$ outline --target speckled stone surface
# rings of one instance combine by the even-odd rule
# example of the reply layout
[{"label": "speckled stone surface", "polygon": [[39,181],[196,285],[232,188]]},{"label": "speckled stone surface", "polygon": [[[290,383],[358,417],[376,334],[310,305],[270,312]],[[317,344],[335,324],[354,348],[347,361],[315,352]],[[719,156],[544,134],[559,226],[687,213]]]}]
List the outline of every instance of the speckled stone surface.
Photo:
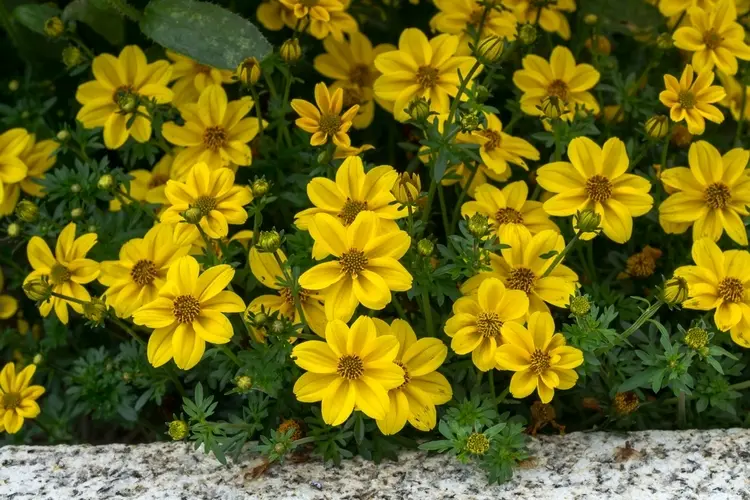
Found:
[{"label": "speckled stone surface", "polygon": [[388,462],[377,465],[357,459],[346,462],[341,468],[327,467],[316,461],[273,467],[256,479],[250,471],[260,462],[253,459],[223,467],[212,458],[192,451],[185,444],[159,443],[144,445],[13,447],[0,448],[0,498],[17,500],[134,498],[141,499],[423,499],[630,499],[750,499],[750,430],[731,429],[727,430],[666,432],[654,431],[625,434],[603,433],[574,433],[563,436],[543,436],[533,441],[532,448],[535,457],[506,485],[489,487],[481,470],[459,464],[450,458],[412,452],[403,454],[399,462]]}]

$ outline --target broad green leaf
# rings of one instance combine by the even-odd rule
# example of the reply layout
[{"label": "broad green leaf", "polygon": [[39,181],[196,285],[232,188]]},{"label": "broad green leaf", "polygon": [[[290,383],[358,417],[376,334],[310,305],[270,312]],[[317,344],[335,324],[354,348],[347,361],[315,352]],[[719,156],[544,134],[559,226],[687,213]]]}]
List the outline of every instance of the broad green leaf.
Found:
[{"label": "broad green leaf", "polygon": [[101,9],[94,0],[74,0],[65,7],[62,16],[63,20],[68,21],[78,21],[87,25],[111,44],[117,46],[121,46],[124,42],[125,36],[124,21],[116,12],[111,9]]},{"label": "broad green leaf", "polygon": [[222,69],[235,69],[244,58],[254,57],[261,61],[271,52],[272,47],[255,26],[245,19],[219,6],[204,2],[192,0],[152,0],[146,7],[140,26],[144,34],[156,42],[169,49],[192,58],[200,63]]},{"label": "broad green leaf", "polygon": [[60,16],[61,12],[59,8],[55,6],[47,4],[24,4],[17,7],[13,10],[13,15],[17,21],[34,32],[44,35],[44,26],[46,21],[51,18],[56,16]]}]

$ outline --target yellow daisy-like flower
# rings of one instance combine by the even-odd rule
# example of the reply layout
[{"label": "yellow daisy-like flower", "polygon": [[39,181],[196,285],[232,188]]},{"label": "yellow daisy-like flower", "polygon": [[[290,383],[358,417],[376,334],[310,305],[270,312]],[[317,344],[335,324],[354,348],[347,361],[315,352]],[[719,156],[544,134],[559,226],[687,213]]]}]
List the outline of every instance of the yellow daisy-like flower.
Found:
[{"label": "yellow daisy-like flower", "polygon": [[254,102],[249,96],[233,101],[228,101],[226,91],[220,85],[209,85],[201,93],[197,103],[189,103],[182,106],[180,112],[185,122],[182,127],[173,122],[168,122],[163,125],[163,135],[170,143],[186,147],[176,155],[173,165],[173,178],[182,179],[189,169],[197,163],[204,162],[213,170],[233,164],[243,166],[251,165],[252,153],[248,143],[259,133],[259,122],[257,118],[244,118],[252,109]]},{"label": "yellow daisy-like flower", "polygon": [[241,298],[233,292],[225,290],[236,273],[230,265],[218,265],[201,272],[198,262],[191,256],[184,256],[172,264],[167,271],[166,282],[160,289],[157,299],[137,309],[133,315],[133,323],[155,329],[149,339],[147,351],[148,360],[155,367],[162,366],[173,358],[180,369],[187,370],[195,366],[201,359],[207,342],[213,344],[227,344],[234,333],[232,324],[225,314],[242,312],[246,308]]},{"label": "yellow daisy-like flower", "polygon": [[518,20],[519,24],[538,24],[545,31],[552,33],[558,33],[564,40],[569,40],[571,36],[571,28],[564,12],[574,12],[576,8],[575,0],[556,0],[552,2],[539,2],[535,0],[506,0],[504,3],[512,9]]},{"label": "yellow daisy-like flower", "polygon": [[630,239],[633,226],[633,217],[639,217],[649,212],[653,204],[653,198],[648,194],[651,186],[648,180],[633,174],[628,174],[629,161],[624,143],[619,139],[614,137],[609,139],[602,148],[587,137],[579,137],[570,142],[567,153],[570,162],[554,162],[541,167],[537,172],[537,182],[546,190],[556,194],[544,203],[544,210],[549,214],[555,216],[570,216],[585,209],[592,209],[601,216],[601,225],[605,236],[618,243],[624,243]]},{"label": "yellow daisy-like flower", "polygon": [[200,227],[212,240],[228,236],[228,224],[244,224],[249,216],[243,207],[251,202],[253,198],[250,189],[246,186],[234,186],[235,175],[229,168],[222,168],[212,170],[204,163],[198,163],[189,172],[185,182],[170,180],[166,184],[165,194],[170,205],[161,216],[161,222],[177,223],[174,236],[180,244],[190,244],[201,237],[198,228],[193,224],[184,223],[182,213],[191,208],[197,208],[201,211]]},{"label": "yellow daisy-like flower", "polygon": [[560,333],[556,333],[553,318],[549,313],[537,312],[529,316],[528,329],[516,323],[505,323],[502,328],[502,333],[505,343],[497,349],[496,359],[498,369],[515,371],[511,379],[510,388],[511,394],[518,399],[526,397],[536,391],[542,403],[547,404],[553,399],[555,389],[562,390],[572,389],[579,377],[574,369],[583,363],[583,351],[566,344],[564,336]]},{"label": "yellow daisy-like flower", "polygon": [[[175,157],[170,154],[166,154],[156,163],[151,171],[140,169],[129,171],[127,174],[133,177],[129,184],[129,192],[122,185],[120,188],[123,193],[128,193],[130,197],[137,201],[143,201],[154,204],[167,204],[168,201],[165,195],[166,183],[171,179],[172,165]],[[118,197],[114,197],[109,203],[109,211],[117,211],[121,210],[123,200]],[[125,199],[125,204],[131,203],[129,199]]]},{"label": "yellow daisy-like flower", "polygon": [[[294,297],[291,289],[280,285],[284,275],[282,270],[274,256],[269,253],[261,253],[253,246],[249,253],[250,268],[256,279],[269,288],[279,292],[275,295],[263,295],[256,298],[249,304],[248,311],[258,314],[262,310],[267,313],[276,312],[297,324],[301,323],[302,319],[295,306]],[[322,297],[308,290],[302,289],[299,294],[300,306],[307,322],[313,332],[321,336],[325,336],[325,329],[327,322]],[[281,262],[286,262],[286,256],[279,250]],[[262,340],[263,335],[256,335],[257,340]]]},{"label": "yellow daisy-like flower", "polygon": [[286,27],[294,28],[297,20],[293,10],[285,5],[279,0],[265,0],[256,8],[256,17],[261,24],[267,29],[271,31],[279,31]]},{"label": "yellow daisy-like flower", "polygon": [[[12,317],[17,312],[18,308],[18,301],[13,297],[9,295],[0,294],[0,320],[6,320]],[[4,276],[2,271],[0,268],[0,293],[4,288]]]},{"label": "yellow daisy-like flower", "polygon": [[175,81],[172,87],[174,95],[173,104],[180,108],[183,104],[196,102],[203,90],[210,85],[220,85],[232,82],[232,72],[228,70],[222,70],[201,64],[189,57],[167,50],[166,55],[173,62],[171,79]]},{"label": "yellow daisy-like flower", "polygon": [[564,308],[568,307],[571,297],[576,291],[578,279],[576,273],[562,263],[558,263],[548,276],[542,277],[555,259],[541,257],[552,252],[560,253],[566,247],[563,237],[557,233],[549,230],[533,235],[523,227],[504,242],[510,247],[502,249],[500,255],[490,254],[491,271],[481,273],[467,280],[461,287],[462,294],[473,294],[487,278],[497,278],[510,290],[520,290],[529,297],[529,314],[539,311],[550,312],[547,303]]},{"label": "yellow daisy-like flower", "polygon": [[11,185],[23,181],[28,172],[28,166],[20,157],[33,137],[23,128],[15,128],[6,131],[0,134],[0,203],[4,203],[7,198],[12,198],[13,196]]},{"label": "yellow daisy-like flower", "polygon": [[670,109],[670,117],[675,123],[685,120],[690,134],[699,135],[705,131],[705,119],[716,123],[722,123],[724,119],[723,113],[716,107],[711,104],[724,100],[726,93],[722,87],[711,85],[714,80],[714,73],[710,71],[704,71],[694,78],[694,69],[688,64],[685,68],[679,81],[672,75],[664,75],[665,89],[659,95],[660,102]]},{"label": "yellow daisy-like flower", "polygon": [[389,325],[381,319],[373,319],[379,336],[393,335],[398,339],[399,347],[394,363],[403,369],[404,375],[404,383],[388,392],[390,403],[385,418],[377,421],[378,427],[384,435],[392,435],[398,433],[408,421],[413,427],[421,431],[428,431],[434,428],[437,422],[436,405],[445,404],[452,398],[452,389],[446,377],[436,371],[445,360],[448,350],[441,340],[434,338],[423,338],[418,340],[413,328],[405,320],[397,319]]},{"label": "yellow daisy-like flower", "polygon": [[[124,47],[118,57],[108,54],[102,54],[94,58],[92,68],[95,80],[87,82],[79,86],[76,95],[77,101],[83,105],[76,117],[86,128],[103,127],[104,145],[110,149],[119,149],[131,135],[137,141],[143,143],[150,139],[152,131],[151,122],[147,117],[146,106],[137,106],[139,98],[155,99],[158,104],[169,103],[174,95],[167,85],[171,78],[172,70],[169,62],[162,60],[149,64],[143,51],[134,45]],[[138,115],[133,116],[137,110]]]},{"label": "yellow daisy-like flower", "polygon": [[330,425],[339,425],[345,422],[356,408],[371,418],[378,420],[385,419],[390,407],[388,391],[402,385],[405,381],[403,369],[394,362],[399,350],[398,339],[392,335],[377,335],[376,326],[371,318],[361,315],[350,328],[341,320],[332,320],[326,327],[325,341],[306,341],[294,347],[292,356],[296,364],[306,371],[295,383],[293,391],[299,401],[307,403],[322,401],[321,409],[324,421]]},{"label": "yellow daisy-like flower", "polygon": [[299,283],[304,289],[320,291],[324,298],[327,317],[349,320],[360,303],[369,309],[382,310],[392,299],[391,291],[408,291],[412,285],[412,276],[398,261],[410,247],[411,239],[405,231],[386,231],[380,223],[377,215],[371,212],[361,212],[348,228],[337,218],[325,213],[317,214],[310,223],[309,230],[312,237],[324,250],[326,254],[334,255],[335,259],[315,266],[300,276]]},{"label": "yellow daisy-like flower", "polygon": [[481,5],[478,0],[435,0],[435,6],[440,10],[430,21],[430,27],[435,31],[459,36],[459,55],[468,55],[472,52],[468,44],[474,40],[469,34],[468,28],[472,26],[474,30],[479,30],[481,24],[482,29],[479,38],[481,39],[491,36],[503,37],[511,41],[515,40],[517,19],[510,11],[497,9]]},{"label": "yellow daisy-like flower", "polygon": [[337,41],[332,38],[327,38],[323,43],[326,53],[316,56],[314,60],[314,67],[318,72],[327,77],[335,80],[330,90],[334,92],[339,88],[344,89],[343,106],[348,108],[356,104],[360,106],[357,114],[353,119],[353,127],[357,129],[364,129],[372,123],[374,115],[374,105],[375,101],[389,111],[391,103],[385,101],[374,95],[373,84],[380,75],[374,64],[375,57],[382,53],[395,50],[395,46],[388,44],[381,44],[373,48],[368,38],[363,33],[351,33],[350,40]]},{"label": "yellow daisy-like flower", "polygon": [[714,319],[716,326],[722,331],[729,331],[734,342],[743,347],[750,347],[750,253],[744,250],[731,250],[722,252],[716,243],[707,238],[694,241],[692,249],[693,266],[682,266],[675,270],[674,275],[685,279],[688,284],[689,298],[681,304],[684,308],[705,311],[715,310]]},{"label": "yellow daisy-like flower", "polygon": [[527,114],[534,116],[543,116],[542,101],[549,97],[556,97],[565,104],[568,110],[559,117],[570,122],[574,118],[577,106],[598,115],[600,110],[599,105],[590,90],[597,84],[600,78],[600,73],[592,66],[588,64],[576,64],[573,54],[567,47],[557,46],[552,52],[549,62],[541,57],[533,54],[525,56],[522,61],[523,69],[515,71],[513,75],[513,82],[523,93],[521,100],[521,109]]},{"label": "yellow daisy-like flower", "polygon": [[[52,140],[43,140],[37,142],[34,134],[29,134],[29,139],[25,147],[17,157],[27,168],[25,176],[20,182],[10,183],[3,186],[4,198],[0,205],[0,215],[8,215],[13,211],[20,197],[21,191],[32,196],[39,197],[44,197],[42,186],[34,181],[44,178],[44,174],[55,164],[56,160],[54,153],[58,147],[58,143]],[[3,166],[2,151],[0,154],[0,183],[4,183],[3,178],[11,178],[20,171],[17,167]],[[4,133],[0,138],[0,151],[4,149],[2,145]],[[10,168],[6,173],[5,168]]]},{"label": "yellow daisy-like flower", "polygon": [[455,301],[452,308],[453,314],[447,321],[444,328],[445,333],[452,338],[451,347],[458,355],[471,353],[473,363],[482,371],[490,371],[495,365],[495,356],[497,349],[503,342],[501,327],[509,322],[522,322],[528,311],[529,299],[523,291],[506,289],[502,281],[496,278],[488,278],[481,283],[476,294],[464,296]]},{"label": "yellow daisy-like flower", "polygon": [[160,223],[149,230],[144,237],[131,239],[122,246],[119,252],[119,260],[101,262],[101,272],[98,278],[99,282],[108,287],[105,296],[106,303],[113,308],[120,318],[129,318],[136,309],[155,300],[166,281],[168,270],[178,259],[188,254],[191,247],[175,245],[173,235],[175,225]]},{"label": "yellow daisy-like flower", "polygon": [[[447,113],[450,107],[450,98],[457,94],[459,83],[458,72],[467,77],[476,60],[471,56],[456,56],[460,39],[453,35],[443,34],[428,40],[423,32],[415,28],[408,28],[401,33],[399,41],[399,49],[381,54],[375,58],[375,66],[383,74],[374,82],[375,95],[384,100],[393,102],[394,117],[401,122],[408,120],[409,116],[405,110],[410,102],[421,96],[430,101],[430,109],[440,114]],[[466,95],[462,94],[461,99],[466,100]],[[473,76],[479,75],[479,70]]]},{"label": "yellow daisy-like flower", "polygon": [[693,7],[697,7],[705,9],[711,8],[716,4],[717,0],[659,0],[654,4],[658,4],[659,11],[666,17],[673,17],[678,16],[684,12],[687,11]]},{"label": "yellow daisy-like flower", "polygon": [[499,182],[504,182],[508,180],[512,173],[510,169],[506,170],[503,174],[497,174],[490,169],[484,164],[479,164],[479,169],[473,176],[470,187],[466,188],[467,184],[471,178],[473,173],[471,169],[462,163],[448,169],[444,177],[441,181],[442,186],[450,186],[459,183],[462,189],[466,189],[468,194],[473,197],[478,187],[487,184],[489,179]]},{"label": "yellow daisy-like flower", "polygon": [[32,364],[27,366],[16,374],[15,364],[9,361],[0,372],[0,432],[4,431],[10,434],[15,434],[22,428],[25,419],[32,419],[37,417],[41,411],[36,401],[45,391],[44,387],[37,385],[29,385],[36,370],[36,365]]},{"label": "yellow daisy-like flower", "polygon": [[316,38],[324,40],[330,33],[334,39],[339,41],[343,40],[343,32],[352,33],[358,30],[356,20],[344,11],[349,4],[340,0],[280,0],[282,4],[292,11],[294,16],[298,19],[305,19],[309,33]]},{"label": "yellow daisy-like flower", "polygon": [[310,140],[311,146],[320,146],[325,144],[330,140],[339,147],[349,147],[351,142],[348,132],[352,125],[352,121],[359,111],[359,105],[353,105],[342,114],[344,89],[339,88],[331,95],[325,83],[317,83],[314,91],[317,107],[308,101],[300,99],[293,99],[290,104],[300,117],[295,122],[298,127],[307,132],[313,134]]},{"label": "yellow daisy-like flower", "polygon": [[721,72],[716,72],[726,93],[725,97],[719,104],[729,109],[730,113],[735,120],[739,122],[741,114],[744,121],[750,120],[750,99],[745,98],[745,105],[744,113],[741,112],[743,101],[743,93],[750,97],[750,87],[741,83],[734,76],[729,76]]},{"label": "yellow daisy-like flower", "polygon": [[738,67],[737,58],[744,60],[750,60],[750,47],[744,42],[745,34],[743,27],[736,22],[737,16],[734,0],[723,0],[710,9],[705,10],[697,7],[689,9],[689,15],[692,26],[680,27],[673,35],[675,46],[693,53],[692,64],[696,71],[700,72],[712,70],[715,66],[729,75],[737,74]]},{"label": "yellow daisy-like flower", "polygon": [[352,146],[343,146],[337,145],[334,151],[333,158],[336,159],[345,159],[352,156],[360,156],[363,152],[375,149],[374,146],[368,144],[364,144],[360,147]]},{"label": "yellow daisy-like flower", "polygon": [[[63,229],[57,240],[54,257],[46,242],[38,236],[33,236],[29,241],[27,247],[27,258],[33,269],[23,283],[36,280],[47,279],[53,292],[78,299],[85,302],[91,301],[91,297],[83,285],[96,279],[100,271],[98,263],[85,257],[88,252],[97,242],[97,233],[87,233],[75,239],[76,223],[70,223]],[[53,297],[39,306],[42,317],[47,317],[53,308],[58,319],[64,324],[68,323],[68,304],[75,312],[82,313],[83,309],[81,304],[68,301],[58,297]]]},{"label": "yellow daisy-like flower", "polygon": [[524,181],[518,181],[506,185],[501,189],[489,184],[479,186],[472,196],[477,200],[464,203],[460,210],[463,217],[470,217],[477,213],[486,214],[501,243],[507,243],[510,238],[507,232],[516,232],[520,226],[526,228],[533,234],[546,230],[559,231],[558,227],[552,222],[539,201],[528,200],[528,187]]},{"label": "yellow daisy-like flower", "polygon": [[661,179],[665,186],[671,187],[674,191],[659,207],[660,219],[669,223],[693,225],[693,239],[709,238],[714,241],[718,241],[724,231],[737,243],[744,246],[748,245],[747,231],[742,218],[750,215],[746,207],[750,204],[750,171],[746,169],[750,156],[750,152],[739,148],[732,149],[722,157],[714,146],[704,141],[699,141],[691,145],[688,157],[690,168],[678,167],[665,170],[661,175]]}]

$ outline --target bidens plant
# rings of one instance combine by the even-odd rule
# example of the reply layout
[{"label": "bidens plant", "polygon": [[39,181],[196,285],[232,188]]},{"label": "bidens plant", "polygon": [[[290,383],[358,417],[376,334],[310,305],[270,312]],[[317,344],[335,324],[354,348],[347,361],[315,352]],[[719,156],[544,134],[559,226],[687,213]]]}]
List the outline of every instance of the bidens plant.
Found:
[{"label": "bidens plant", "polygon": [[309,453],[335,463],[355,455],[382,461],[409,447],[449,454],[482,467],[492,482],[509,480],[517,464],[529,458],[527,435],[567,430],[748,426],[748,354],[750,343],[750,255],[747,250],[750,185],[748,140],[750,51],[745,41],[750,5],[747,1],[623,0],[617,3],[589,0],[361,0],[264,0],[256,2],[140,1],[73,2],[62,10],[51,4],[21,3],[5,26],[8,62],[0,97],[0,228],[3,232],[0,284],[0,430],[3,443],[188,440],[223,462],[245,453],[260,453],[269,464]]}]

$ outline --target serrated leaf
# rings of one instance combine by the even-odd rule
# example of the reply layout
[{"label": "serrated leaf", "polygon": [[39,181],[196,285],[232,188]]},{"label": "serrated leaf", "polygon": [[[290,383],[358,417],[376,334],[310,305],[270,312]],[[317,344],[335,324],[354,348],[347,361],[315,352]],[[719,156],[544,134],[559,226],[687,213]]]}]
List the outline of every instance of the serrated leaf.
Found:
[{"label": "serrated leaf", "polygon": [[273,50],[271,45],[251,22],[219,6],[195,0],[151,0],[145,10],[140,26],[144,34],[156,42],[169,49],[192,58],[200,63],[222,69],[235,69],[244,58],[255,57],[261,61]]},{"label": "serrated leaf", "polygon": [[18,22],[36,33],[44,35],[44,26],[46,21],[50,18],[56,16],[60,16],[61,12],[59,8],[53,5],[45,4],[25,4],[17,6],[13,11],[13,16]]},{"label": "serrated leaf", "polygon": [[78,21],[87,25],[98,34],[104,38],[113,45],[118,46],[123,45],[125,38],[124,20],[114,11],[110,9],[102,9],[92,0],[74,0],[66,6],[62,14],[63,21]]}]

